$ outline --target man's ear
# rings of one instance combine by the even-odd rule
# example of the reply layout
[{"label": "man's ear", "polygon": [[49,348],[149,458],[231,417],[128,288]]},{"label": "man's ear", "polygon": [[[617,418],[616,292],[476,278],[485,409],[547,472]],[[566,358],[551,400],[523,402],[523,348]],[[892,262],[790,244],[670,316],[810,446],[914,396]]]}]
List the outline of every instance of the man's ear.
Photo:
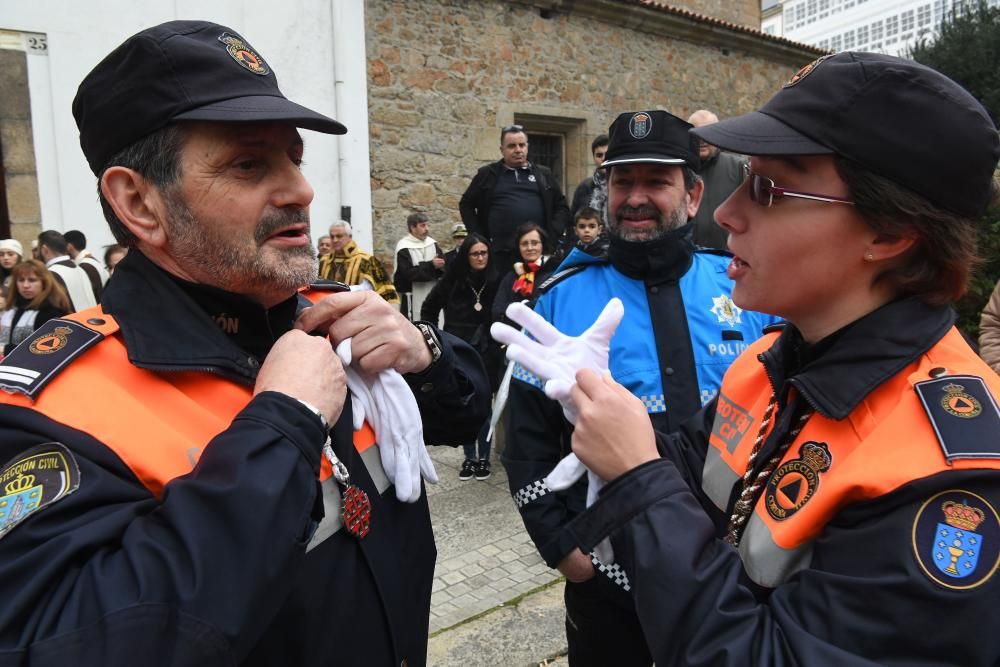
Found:
[{"label": "man's ear", "polygon": [[114,166],[107,169],[101,177],[100,187],[103,194],[119,220],[136,238],[140,243],[156,248],[162,248],[167,242],[166,230],[164,225],[166,206],[159,189],[134,170],[119,166]]},{"label": "man's ear", "polygon": [[686,192],[686,203],[688,218],[694,218],[699,208],[704,192],[704,181],[699,178],[692,188]]}]

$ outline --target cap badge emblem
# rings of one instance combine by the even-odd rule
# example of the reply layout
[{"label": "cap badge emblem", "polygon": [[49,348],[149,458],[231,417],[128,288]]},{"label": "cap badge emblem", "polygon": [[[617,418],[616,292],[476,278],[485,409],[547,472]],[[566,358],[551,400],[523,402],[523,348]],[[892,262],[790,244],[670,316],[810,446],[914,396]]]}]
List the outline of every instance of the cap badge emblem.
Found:
[{"label": "cap badge emblem", "polygon": [[262,57],[240,38],[225,32],[218,37],[219,41],[225,44],[227,52],[234,60],[246,69],[258,75],[266,75],[270,73],[270,69]]},{"label": "cap badge emblem", "polygon": [[652,120],[648,113],[642,112],[638,112],[633,115],[629,122],[629,131],[632,137],[638,140],[646,138],[650,133],[652,129]]},{"label": "cap badge emblem", "polygon": [[782,88],[787,88],[795,85],[815,70],[821,63],[836,54],[830,54],[819,58],[803,67],[795,74],[791,78]]}]

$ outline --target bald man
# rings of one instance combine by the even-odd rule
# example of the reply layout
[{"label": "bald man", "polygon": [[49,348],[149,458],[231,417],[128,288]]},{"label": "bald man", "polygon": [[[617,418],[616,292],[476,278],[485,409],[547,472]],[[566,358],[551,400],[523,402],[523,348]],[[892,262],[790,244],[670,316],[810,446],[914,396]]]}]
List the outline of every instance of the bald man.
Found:
[{"label": "bald man", "polygon": [[[720,152],[718,148],[699,139],[699,155],[702,165],[700,174],[704,182],[704,193],[701,205],[694,219],[694,240],[697,245],[725,250],[727,246],[727,233],[714,223],[714,211],[742,182],[743,178],[742,166],[744,159],[738,155]],[[694,112],[688,120],[695,128],[715,123],[719,120],[715,113],[703,109]]]}]

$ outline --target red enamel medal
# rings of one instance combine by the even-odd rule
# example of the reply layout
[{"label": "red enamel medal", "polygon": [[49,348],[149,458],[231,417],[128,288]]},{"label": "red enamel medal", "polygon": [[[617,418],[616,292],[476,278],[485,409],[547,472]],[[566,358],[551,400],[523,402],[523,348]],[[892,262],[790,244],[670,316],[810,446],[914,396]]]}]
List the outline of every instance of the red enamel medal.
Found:
[{"label": "red enamel medal", "polygon": [[343,507],[341,517],[345,528],[358,539],[363,539],[368,533],[370,529],[372,507],[368,495],[359,487],[351,483],[350,477],[345,465],[339,460],[333,451],[329,434],[323,448],[323,452],[333,468],[333,476],[341,488]]},{"label": "red enamel medal", "polygon": [[345,527],[351,533],[360,539],[365,537],[368,533],[370,528],[371,504],[367,494],[356,485],[350,484],[343,490],[343,507],[342,516]]}]

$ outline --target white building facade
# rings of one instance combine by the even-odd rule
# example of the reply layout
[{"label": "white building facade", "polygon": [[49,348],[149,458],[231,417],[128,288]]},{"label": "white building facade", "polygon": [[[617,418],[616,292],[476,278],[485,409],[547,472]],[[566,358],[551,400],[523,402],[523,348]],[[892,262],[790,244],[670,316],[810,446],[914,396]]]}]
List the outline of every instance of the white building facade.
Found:
[{"label": "white building facade", "polygon": [[[920,38],[934,39],[943,20],[954,12],[960,15],[975,5],[976,0],[789,0],[783,3],[765,2],[761,28],[763,32],[777,35],[834,52],[845,51],[865,51],[907,56],[909,48]],[[1000,0],[987,0],[992,7],[1000,4]]]},{"label": "white building facade", "polygon": [[60,231],[79,229],[88,236],[88,245],[97,255],[99,247],[113,241],[97,200],[95,180],[83,156],[70,106],[82,77],[129,35],[162,22],[177,19],[197,19],[217,22],[238,31],[272,65],[283,93],[295,101],[338,120],[348,127],[348,134],[338,137],[303,130],[306,147],[304,171],[316,192],[311,211],[312,236],[315,241],[349,206],[355,239],[365,248],[372,249],[371,202],[369,167],[367,68],[363,0],[289,0],[281,4],[262,0],[220,0],[209,3],[192,0],[177,0],[167,3],[127,0],[94,0],[84,3],[67,0],[38,0],[30,2],[0,1],[0,49],[24,50],[27,58],[27,84],[30,100],[30,115],[42,228]]}]

